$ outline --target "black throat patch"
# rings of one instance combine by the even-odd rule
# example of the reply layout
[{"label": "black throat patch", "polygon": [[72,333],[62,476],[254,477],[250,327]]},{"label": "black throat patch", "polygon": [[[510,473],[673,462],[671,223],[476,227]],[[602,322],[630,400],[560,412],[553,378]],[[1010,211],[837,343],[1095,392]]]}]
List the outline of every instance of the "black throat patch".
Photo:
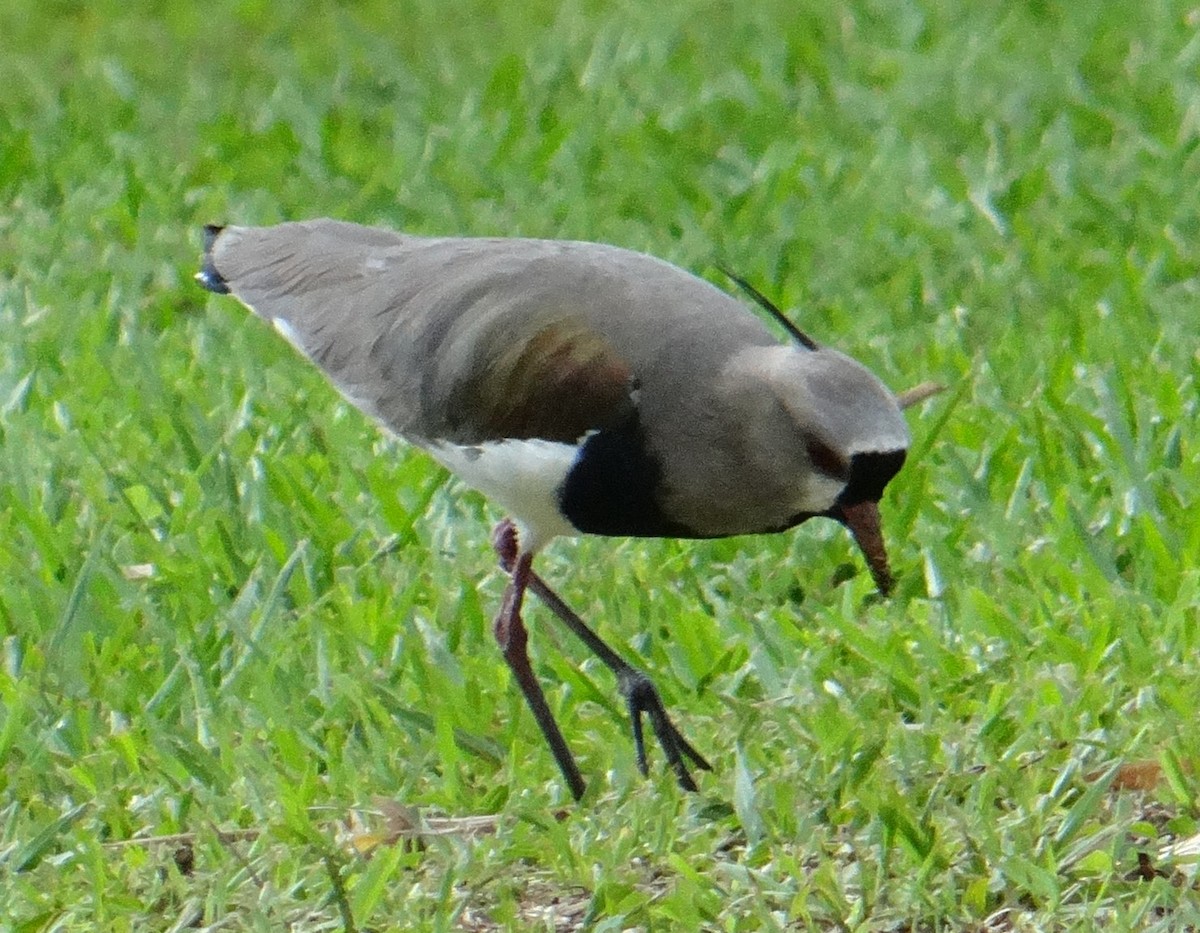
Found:
[{"label": "black throat patch", "polygon": [[850,476],[846,487],[839,498],[839,503],[848,505],[866,501],[879,502],[885,487],[899,471],[905,461],[907,450],[901,449],[892,451],[855,454],[851,459]]},{"label": "black throat patch", "polygon": [[696,537],[695,533],[668,518],[662,511],[656,498],[661,479],[661,467],[646,447],[640,425],[635,415],[619,427],[595,432],[586,439],[559,492],[560,509],[571,524],[582,532],[610,536],[668,537]]}]

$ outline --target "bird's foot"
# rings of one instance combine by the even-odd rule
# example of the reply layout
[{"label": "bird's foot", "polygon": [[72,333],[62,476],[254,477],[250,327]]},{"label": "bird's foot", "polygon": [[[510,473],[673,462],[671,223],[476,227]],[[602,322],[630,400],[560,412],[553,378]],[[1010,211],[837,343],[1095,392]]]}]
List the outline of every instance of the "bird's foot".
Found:
[{"label": "bird's foot", "polygon": [[638,768],[645,777],[649,774],[644,739],[642,717],[646,716],[669,764],[675,773],[679,784],[685,791],[696,792],[698,788],[690,773],[686,759],[695,767],[710,772],[713,767],[681,734],[669,717],[659,694],[651,680],[641,671],[629,665],[617,674],[619,688],[627,703],[631,719]]}]

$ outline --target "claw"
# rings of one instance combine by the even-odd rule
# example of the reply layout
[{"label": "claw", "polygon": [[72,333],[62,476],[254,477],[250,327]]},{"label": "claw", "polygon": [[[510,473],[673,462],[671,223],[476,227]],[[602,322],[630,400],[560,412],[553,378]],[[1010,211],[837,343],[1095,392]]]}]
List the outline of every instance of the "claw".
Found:
[{"label": "claw", "polygon": [[712,771],[712,766],[681,734],[671,720],[657,690],[650,679],[636,668],[629,667],[618,674],[619,689],[626,699],[630,714],[638,768],[645,777],[649,774],[642,721],[643,714],[648,717],[656,738],[681,787],[691,793],[698,789],[684,759],[688,759],[700,770]]}]

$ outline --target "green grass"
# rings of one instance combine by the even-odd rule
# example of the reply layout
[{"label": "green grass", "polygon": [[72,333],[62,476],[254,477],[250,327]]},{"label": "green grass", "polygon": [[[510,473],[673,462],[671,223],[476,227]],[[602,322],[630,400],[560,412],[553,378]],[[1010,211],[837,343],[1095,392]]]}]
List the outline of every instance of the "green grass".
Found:
[{"label": "green grass", "polygon": [[[544,929],[879,930],[1181,929],[1200,923],[1195,861],[1168,848],[1197,835],[1200,744],[1200,421],[1200,12],[1184,4],[908,3],[440,3],[276,4],[214,0],[196,5],[63,1],[0,7],[0,694],[0,930]],[[899,592],[879,602],[843,531],[814,525],[783,536],[701,543],[589,540],[555,543],[540,569],[588,619],[653,674],[686,734],[717,766],[694,797],[680,794],[655,754],[650,781],[639,777],[612,679],[532,606],[534,661],[591,786],[585,805],[556,820],[569,798],[489,634],[503,582],[487,544],[492,511],[423,457],[383,438],[268,330],[193,284],[202,222],[271,222],[320,214],[438,234],[522,234],[603,240],[649,251],[706,274],[727,263],[795,313],[805,330],[862,358],[897,389],[935,378],[950,390],[911,414],[915,453],[883,503]],[[380,797],[438,816],[498,815],[492,835],[443,834],[358,855],[345,821],[359,813],[358,848],[390,827]],[[1130,761],[1158,764],[1163,777],[1148,791],[1117,790],[1112,769]],[[192,865],[173,842],[120,844],[187,833]],[[1136,881],[1140,852],[1161,875]]]}]

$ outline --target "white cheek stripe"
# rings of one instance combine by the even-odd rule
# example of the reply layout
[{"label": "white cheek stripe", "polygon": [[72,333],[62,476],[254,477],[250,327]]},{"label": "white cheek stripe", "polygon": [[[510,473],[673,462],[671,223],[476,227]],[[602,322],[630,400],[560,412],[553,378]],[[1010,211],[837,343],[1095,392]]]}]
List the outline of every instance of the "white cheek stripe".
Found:
[{"label": "white cheek stripe", "polygon": [[575,535],[579,532],[568,522],[559,509],[558,492],[578,454],[578,445],[537,439],[497,441],[464,446],[447,443],[431,444],[425,448],[442,465],[501,507],[518,525],[520,546],[523,552],[535,552],[557,535]]},{"label": "white cheek stripe", "polygon": [[846,487],[846,483],[842,480],[826,476],[818,472],[814,471],[805,484],[803,495],[796,499],[791,505],[792,514],[804,512],[818,514],[822,513],[833,507],[839,497]]}]

